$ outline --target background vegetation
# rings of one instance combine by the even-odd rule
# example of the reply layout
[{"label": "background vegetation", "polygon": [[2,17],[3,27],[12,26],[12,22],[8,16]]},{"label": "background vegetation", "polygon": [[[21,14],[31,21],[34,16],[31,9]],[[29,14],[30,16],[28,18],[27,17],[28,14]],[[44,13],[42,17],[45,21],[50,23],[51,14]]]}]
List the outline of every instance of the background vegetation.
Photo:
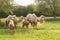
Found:
[{"label": "background vegetation", "polygon": [[0,17],[5,17],[11,14],[11,15],[15,14],[15,15],[19,16],[23,15],[21,16],[26,16],[29,12],[33,13],[31,12],[35,12],[37,16],[40,16],[42,14],[46,16],[54,16],[52,17],[60,16],[60,0],[35,0],[35,4],[31,4],[26,6],[18,5],[19,4],[14,4],[14,0],[0,0]]}]

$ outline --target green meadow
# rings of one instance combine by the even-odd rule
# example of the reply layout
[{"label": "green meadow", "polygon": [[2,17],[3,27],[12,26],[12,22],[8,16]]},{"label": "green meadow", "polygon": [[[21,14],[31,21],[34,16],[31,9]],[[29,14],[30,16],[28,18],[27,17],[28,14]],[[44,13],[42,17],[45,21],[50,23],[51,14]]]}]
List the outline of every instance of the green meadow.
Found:
[{"label": "green meadow", "polygon": [[[57,19],[56,20],[50,19],[50,20],[45,20],[45,22],[43,24],[38,23],[37,27],[33,27],[33,26],[31,26],[31,24],[29,24],[29,28],[27,29],[27,28],[22,28],[22,23],[19,23],[16,26],[14,34],[11,34],[8,28],[3,28],[2,26],[0,26],[0,40],[60,40],[60,20],[57,20]],[[2,20],[3,21],[3,19]],[[4,26],[4,27],[6,27]]]}]

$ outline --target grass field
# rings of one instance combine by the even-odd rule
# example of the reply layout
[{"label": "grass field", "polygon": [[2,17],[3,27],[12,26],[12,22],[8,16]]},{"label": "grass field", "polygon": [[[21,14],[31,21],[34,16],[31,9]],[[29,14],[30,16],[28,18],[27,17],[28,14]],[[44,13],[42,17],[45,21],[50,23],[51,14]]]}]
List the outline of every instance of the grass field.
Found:
[{"label": "grass field", "polygon": [[22,25],[21,23],[17,24],[17,28],[15,29],[15,33],[13,34],[12,35],[9,31],[9,29],[1,29],[0,27],[0,40],[60,40],[60,20],[46,20],[44,24],[39,24],[39,22],[37,28],[33,27],[32,27],[30,24],[28,29],[24,28],[23,30]]}]

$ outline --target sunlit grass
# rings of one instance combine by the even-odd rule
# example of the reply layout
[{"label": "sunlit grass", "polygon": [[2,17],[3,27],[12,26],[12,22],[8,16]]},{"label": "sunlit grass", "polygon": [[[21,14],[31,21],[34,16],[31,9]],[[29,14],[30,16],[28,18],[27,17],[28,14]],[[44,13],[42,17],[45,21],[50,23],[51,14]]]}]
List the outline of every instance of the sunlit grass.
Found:
[{"label": "sunlit grass", "polygon": [[1,29],[0,30],[0,40],[60,40],[60,20],[45,20],[45,23],[43,24],[39,24],[39,22],[37,28],[35,28],[29,24],[29,28],[28,29],[24,28],[22,28],[22,24],[20,23],[18,23],[16,27],[18,28],[15,29],[15,33],[13,34],[10,33],[9,29],[3,29],[5,28]]},{"label": "sunlit grass", "polygon": [[[27,29],[29,30],[16,30],[14,34],[12,36],[9,32],[5,33],[7,32],[2,32],[3,34],[0,33],[0,40],[4,40],[2,39],[7,40],[28,40],[26,39],[31,40],[59,40],[60,38],[60,32],[49,32],[46,30],[31,30]],[[5,29],[2,30],[7,31]],[[0,32],[2,31],[1,29]]]},{"label": "sunlit grass", "polygon": [[[47,20],[42,24],[39,23],[39,21],[36,28],[40,30],[40,29],[44,30],[42,29],[46,30],[44,29],[48,30],[47,29],[51,30],[55,29],[56,30],[60,29],[60,20]],[[22,23],[20,23],[17,25],[17,29],[18,27],[22,28]],[[29,24],[29,28],[27,29],[33,29],[35,27],[31,26],[31,24]]]}]

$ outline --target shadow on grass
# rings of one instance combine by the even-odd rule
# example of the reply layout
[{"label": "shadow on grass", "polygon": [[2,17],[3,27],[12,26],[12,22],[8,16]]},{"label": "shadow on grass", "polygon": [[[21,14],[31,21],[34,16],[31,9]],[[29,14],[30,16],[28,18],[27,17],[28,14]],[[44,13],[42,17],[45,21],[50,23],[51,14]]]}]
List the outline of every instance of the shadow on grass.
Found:
[{"label": "shadow on grass", "polygon": [[19,34],[25,34],[30,30],[26,28],[21,28],[19,29],[15,29],[15,33],[19,33],[17,34],[21,33]]},{"label": "shadow on grass", "polygon": [[10,31],[8,30],[10,29],[0,29],[0,35],[12,35]]},{"label": "shadow on grass", "polygon": [[[9,29],[0,29],[0,35],[14,35],[14,34],[21,34],[24,35],[31,32],[34,32],[36,30],[38,31],[38,30],[58,30],[58,29],[46,29],[46,28],[28,28],[28,29],[27,28],[20,28],[19,27],[15,29],[15,32],[12,34],[11,33]],[[60,29],[59,30],[60,30]]]},{"label": "shadow on grass", "polygon": [[17,34],[21,33],[19,34],[24,34],[28,32],[28,29],[24,28],[18,28],[20,29],[16,28],[14,33],[11,33],[9,29],[0,29],[0,35],[14,35],[15,33]]}]

